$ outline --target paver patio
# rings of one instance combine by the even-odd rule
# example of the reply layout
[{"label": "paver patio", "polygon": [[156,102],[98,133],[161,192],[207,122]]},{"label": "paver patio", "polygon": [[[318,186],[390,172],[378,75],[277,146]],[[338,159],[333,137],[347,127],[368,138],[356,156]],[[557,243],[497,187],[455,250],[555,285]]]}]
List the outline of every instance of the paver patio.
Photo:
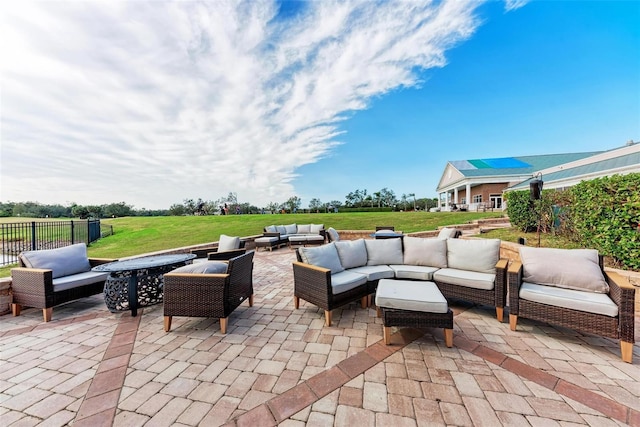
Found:
[{"label": "paver patio", "polygon": [[323,311],[303,301],[298,311],[293,308],[292,251],[283,249],[272,252],[257,252],[254,261],[255,306],[242,305],[230,316],[228,333],[222,336],[216,319],[174,317],[171,333],[163,332],[162,304],[146,308],[134,319],[127,313],[109,313],[100,294],[56,308],[52,322],[42,323],[41,310],[25,309],[20,317],[0,316],[0,423],[4,426],[111,426],[213,426],[218,425],[241,426],[420,426],[443,425],[592,426],[640,425],[640,349],[634,345],[634,364],[621,362],[618,342],[521,319],[518,332],[510,332],[508,323],[497,323],[494,309],[455,304],[454,348],[446,348],[441,330],[402,329],[393,335],[393,346],[382,344],[382,325],[373,308],[363,310],[357,303],[333,312],[333,327],[324,327]]}]

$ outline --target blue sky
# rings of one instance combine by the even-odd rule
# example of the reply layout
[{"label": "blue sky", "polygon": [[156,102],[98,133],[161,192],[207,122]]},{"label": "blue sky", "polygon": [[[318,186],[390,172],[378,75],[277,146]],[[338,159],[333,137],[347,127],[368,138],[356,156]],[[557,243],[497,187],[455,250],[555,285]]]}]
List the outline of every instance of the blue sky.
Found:
[{"label": "blue sky", "polygon": [[348,192],[363,188],[373,193],[386,186],[397,194],[415,193],[417,197],[436,197],[436,186],[448,160],[607,150],[640,140],[640,1],[424,2],[242,2],[34,2],[27,0],[0,4],[0,24],[3,34],[1,70],[0,201],[95,204],[125,201],[137,208],[162,209],[189,197],[213,200],[235,191],[240,201],[262,206],[298,195],[306,207],[311,198],[343,201]]}]

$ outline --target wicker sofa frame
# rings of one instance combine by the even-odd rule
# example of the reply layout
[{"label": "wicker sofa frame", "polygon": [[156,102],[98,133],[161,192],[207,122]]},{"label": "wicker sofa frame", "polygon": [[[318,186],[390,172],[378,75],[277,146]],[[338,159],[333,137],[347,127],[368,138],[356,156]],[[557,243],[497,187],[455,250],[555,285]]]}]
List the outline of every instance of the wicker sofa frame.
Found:
[{"label": "wicker sofa frame", "polygon": [[[54,291],[52,275],[53,271],[49,269],[27,268],[19,257],[19,267],[11,269],[12,285],[12,316],[19,316],[23,306],[32,307],[42,309],[44,322],[49,322],[52,317],[53,307],[82,298],[102,293],[104,289],[105,279],[99,280],[95,282],[59,291]],[[88,258],[91,267],[115,261],[114,259]]]},{"label": "wicker sofa frame", "polygon": [[239,249],[230,250],[226,251],[218,251],[218,246],[214,245],[209,247],[203,248],[192,249],[190,252],[191,254],[195,254],[197,258],[205,258],[208,260],[229,260],[238,256],[242,255],[246,253],[246,240],[240,239],[240,245]]},{"label": "wicker sofa frame", "polygon": [[620,340],[621,357],[624,362],[632,363],[634,335],[635,289],[632,284],[618,273],[604,271],[602,255],[600,255],[600,267],[610,288],[609,296],[618,307],[618,317],[613,317],[549,305],[530,301],[519,298],[519,293],[522,282],[523,268],[521,262],[517,261],[512,263],[508,269],[509,299],[510,312],[509,317],[511,330],[516,331],[518,316],[563,327],[589,334],[616,339]]},{"label": "wicker sofa frame", "polygon": [[352,289],[338,294],[333,293],[331,282],[331,270],[324,268],[303,263],[298,249],[296,251],[297,262],[293,262],[294,286],[294,307],[298,310],[300,298],[307,301],[324,310],[326,326],[331,326],[332,318],[331,311],[347,304],[360,300],[362,308],[366,308],[369,292],[367,282]]},{"label": "wicker sofa frame", "polygon": [[197,317],[208,317],[219,318],[221,333],[226,334],[229,316],[243,301],[248,300],[249,306],[253,307],[253,264],[254,250],[228,260],[227,274],[168,273],[164,275],[164,328],[166,332],[170,331],[173,316]]}]

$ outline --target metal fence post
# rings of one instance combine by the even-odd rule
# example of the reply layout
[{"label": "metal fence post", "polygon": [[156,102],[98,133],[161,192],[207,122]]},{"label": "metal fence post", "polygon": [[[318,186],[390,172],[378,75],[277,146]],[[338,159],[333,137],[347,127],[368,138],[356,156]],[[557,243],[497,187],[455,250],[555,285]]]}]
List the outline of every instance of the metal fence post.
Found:
[{"label": "metal fence post", "polygon": [[75,235],[74,228],[75,228],[73,219],[72,221],[71,219],[70,223],[71,235],[71,244],[73,244],[76,242],[74,241]]},{"label": "metal fence post", "polygon": [[31,223],[31,248],[32,250],[36,250],[36,223],[37,222],[33,221]]}]

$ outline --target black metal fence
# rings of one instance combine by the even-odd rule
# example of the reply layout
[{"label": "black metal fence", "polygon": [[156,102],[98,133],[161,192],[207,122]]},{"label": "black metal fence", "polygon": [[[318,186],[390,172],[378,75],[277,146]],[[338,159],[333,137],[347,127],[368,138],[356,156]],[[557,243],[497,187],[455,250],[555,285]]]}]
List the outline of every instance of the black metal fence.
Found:
[{"label": "black metal fence", "polygon": [[[0,266],[16,263],[18,254],[23,251],[49,249],[67,246],[76,243],[84,242],[88,245],[101,237],[101,228],[100,220],[42,221],[4,223],[0,224],[1,250]],[[106,232],[112,234],[112,230]]]}]

